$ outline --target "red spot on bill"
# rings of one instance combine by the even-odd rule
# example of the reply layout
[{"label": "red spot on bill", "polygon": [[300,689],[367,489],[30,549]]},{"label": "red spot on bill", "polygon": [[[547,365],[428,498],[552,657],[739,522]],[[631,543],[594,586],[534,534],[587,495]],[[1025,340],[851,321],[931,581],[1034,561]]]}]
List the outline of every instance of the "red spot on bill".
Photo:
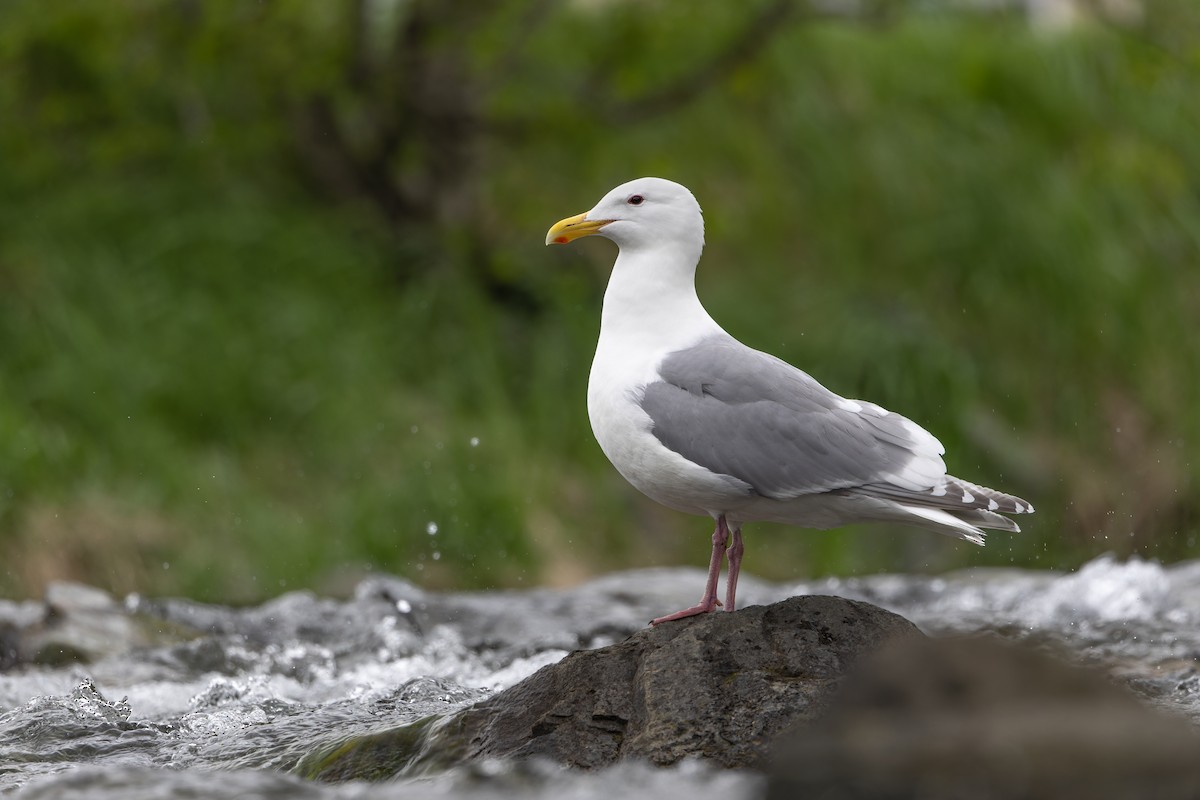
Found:
[{"label": "red spot on bill", "polygon": [[565,236],[561,236],[554,239],[554,243],[564,244],[569,243],[569,239]]}]

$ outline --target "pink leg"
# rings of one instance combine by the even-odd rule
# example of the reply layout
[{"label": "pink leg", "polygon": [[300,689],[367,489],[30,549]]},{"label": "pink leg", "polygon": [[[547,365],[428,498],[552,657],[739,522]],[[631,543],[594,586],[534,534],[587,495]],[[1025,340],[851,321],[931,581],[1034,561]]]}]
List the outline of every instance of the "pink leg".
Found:
[{"label": "pink leg", "polygon": [[737,585],[744,548],[740,526],[732,530],[732,542],[727,552],[729,567],[727,579],[726,601],[724,607],[727,612],[735,611],[735,598]]},{"label": "pink leg", "polygon": [[717,599],[717,585],[722,564],[725,556],[729,535],[729,531],[724,515],[718,517],[717,526],[712,537],[713,545],[709,571],[705,591],[699,603],[692,607],[661,617],[652,620],[649,625],[655,625],[665,622],[684,618],[713,611],[721,602]]}]

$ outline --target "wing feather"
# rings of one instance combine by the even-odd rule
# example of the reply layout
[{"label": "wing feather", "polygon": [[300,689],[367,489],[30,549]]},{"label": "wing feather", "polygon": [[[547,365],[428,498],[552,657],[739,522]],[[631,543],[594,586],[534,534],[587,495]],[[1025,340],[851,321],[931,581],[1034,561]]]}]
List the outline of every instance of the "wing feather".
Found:
[{"label": "wing feather", "polygon": [[941,446],[933,436],[905,418],[870,403],[847,400],[826,389],[807,374],[770,355],[753,350],[727,336],[717,336],[666,356],[658,369],[660,380],[646,384],[639,403],[652,420],[652,433],[669,449],[714,472],[730,475],[750,484],[760,495],[780,499],[872,484],[896,484],[913,491],[932,487],[945,472]]}]

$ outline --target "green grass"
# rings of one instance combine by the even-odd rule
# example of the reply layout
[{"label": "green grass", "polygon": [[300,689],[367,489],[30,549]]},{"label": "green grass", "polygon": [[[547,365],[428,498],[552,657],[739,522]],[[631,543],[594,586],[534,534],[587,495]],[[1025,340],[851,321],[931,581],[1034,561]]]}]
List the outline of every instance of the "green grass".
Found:
[{"label": "green grass", "polygon": [[[537,311],[500,303],[467,276],[459,234],[431,232],[419,241],[386,229],[362,207],[335,206],[297,179],[278,121],[230,71],[250,50],[181,55],[180,83],[153,81],[155,52],[126,85],[116,83],[139,62],[83,23],[28,17],[87,49],[52,48],[39,57],[59,70],[32,106],[22,81],[0,86],[0,107],[26,123],[0,134],[0,314],[0,595],[28,596],[51,578],[73,577],[118,590],[247,601],[297,586],[338,587],[366,569],[394,571],[435,587],[565,583],[617,566],[707,562],[708,523],[659,508],[623,484],[590,438],[583,398],[611,246],[593,241],[547,252],[539,242],[550,222],[587,208],[610,186],[640,174],[661,174],[691,185],[705,208],[709,240],[698,283],[709,310],[738,338],[796,363],[842,394],[872,399],[929,427],[946,444],[953,473],[1027,496],[1040,510],[1020,536],[995,536],[986,550],[896,528],[805,534],[768,526],[751,530],[746,569],[772,578],[999,563],[1067,567],[1106,550],[1179,558],[1195,555],[1200,521],[1200,191],[1196,64],[1130,36],[1091,28],[1062,38],[1031,35],[1016,20],[918,16],[883,30],[820,22],[788,29],[757,59],[691,105],[639,125],[588,117],[588,96],[562,100],[573,76],[632,38],[619,11],[611,25],[564,16],[570,47],[549,27],[528,43],[530,64],[558,67],[518,75],[493,98],[498,109],[544,116],[545,127],[489,146],[483,219],[470,221],[488,242],[489,269],[534,297]],[[198,87],[213,92],[211,139],[179,135],[173,100]],[[631,67],[617,84],[636,93],[646,77]],[[0,40],[0,59],[19,45]]]}]

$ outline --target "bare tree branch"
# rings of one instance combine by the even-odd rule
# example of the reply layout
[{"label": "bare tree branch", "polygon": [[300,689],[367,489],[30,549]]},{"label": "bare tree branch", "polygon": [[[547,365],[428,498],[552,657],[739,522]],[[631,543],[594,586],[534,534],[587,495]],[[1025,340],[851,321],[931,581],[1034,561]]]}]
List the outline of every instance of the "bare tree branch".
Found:
[{"label": "bare tree branch", "polygon": [[739,34],[735,36],[720,50],[686,74],[665,85],[646,92],[642,96],[609,104],[606,116],[620,122],[639,122],[677,109],[691,102],[744,64],[752,60],[769,42],[797,11],[799,0],[773,0],[756,14]]},{"label": "bare tree branch", "polygon": [[[372,0],[344,0],[346,48],[340,87],[311,93],[291,105],[293,134],[298,158],[312,179],[333,197],[369,204],[408,242],[434,231],[456,231],[468,257],[462,261],[474,281],[503,303],[532,311],[538,306],[536,295],[495,271],[481,230],[463,225],[463,220],[477,220],[489,141],[542,128],[548,121],[537,114],[513,120],[489,111],[485,99],[501,89],[522,66],[528,43],[562,0],[512,0],[517,6],[466,0],[410,0],[403,4],[384,48],[371,47]],[[745,13],[743,26],[706,58],[700,59],[689,72],[634,98],[599,104],[599,113],[624,122],[638,122],[669,112],[696,99],[760,53],[799,10],[811,11],[810,0],[762,0],[756,9]],[[513,29],[489,64],[473,58],[470,33],[489,25]]]},{"label": "bare tree branch", "polygon": [[490,93],[511,78],[526,50],[527,43],[542,26],[550,14],[552,8],[560,4],[561,0],[527,0],[527,5],[521,14],[506,47],[493,63],[483,88],[485,92]]},{"label": "bare tree branch", "polygon": [[347,66],[347,84],[357,89],[366,88],[372,81],[374,73],[369,44],[369,32],[368,5],[371,0],[350,0],[348,26],[349,24],[349,56]]},{"label": "bare tree branch", "polygon": [[367,159],[355,152],[343,134],[329,98],[323,95],[314,95],[293,109],[293,131],[298,150],[311,174],[330,192],[345,200],[366,200],[379,209],[388,220],[394,223],[421,215],[420,207],[409,200],[389,179],[389,165],[387,161],[377,161],[378,155]]}]

